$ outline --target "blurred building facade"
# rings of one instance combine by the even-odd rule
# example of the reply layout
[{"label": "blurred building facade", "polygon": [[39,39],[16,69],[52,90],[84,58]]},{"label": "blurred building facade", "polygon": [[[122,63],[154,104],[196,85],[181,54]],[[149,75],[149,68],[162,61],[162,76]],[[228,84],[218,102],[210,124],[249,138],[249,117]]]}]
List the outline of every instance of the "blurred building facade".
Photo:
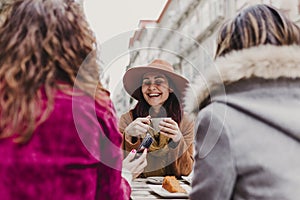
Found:
[{"label": "blurred building facade", "polygon": [[[158,19],[154,21],[148,20],[141,20],[139,24],[139,28],[132,37],[129,45],[130,53],[130,62],[128,67],[137,66],[149,63],[152,59],[159,58],[164,59],[174,65],[176,71],[191,80],[211,63],[216,49],[216,34],[222,23],[227,19],[232,17],[240,10],[250,5],[263,3],[272,5],[280,9],[291,19],[300,24],[300,0],[184,0],[168,0],[163,10]],[[122,112],[127,111],[135,102],[127,95],[125,95],[124,90],[121,90],[115,97],[118,103],[114,103],[118,112]]]}]

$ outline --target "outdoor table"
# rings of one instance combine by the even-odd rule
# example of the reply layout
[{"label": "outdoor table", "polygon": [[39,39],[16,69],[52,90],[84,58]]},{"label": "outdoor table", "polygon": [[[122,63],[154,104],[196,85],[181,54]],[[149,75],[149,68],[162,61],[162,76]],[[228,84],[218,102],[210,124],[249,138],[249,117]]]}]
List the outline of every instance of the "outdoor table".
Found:
[{"label": "outdoor table", "polygon": [[[131,200],[144,200],[161,199],[169,199],[171,198],[162,197],[157,194],[151,190],[147,183],[147,179],[145,178],[136,178],[132,183],[132,185]],[[177,200],[184,199],[188,199],[187,197],[185,198],[173,198]],[[187,182],[186,184],[188,184]]]}]

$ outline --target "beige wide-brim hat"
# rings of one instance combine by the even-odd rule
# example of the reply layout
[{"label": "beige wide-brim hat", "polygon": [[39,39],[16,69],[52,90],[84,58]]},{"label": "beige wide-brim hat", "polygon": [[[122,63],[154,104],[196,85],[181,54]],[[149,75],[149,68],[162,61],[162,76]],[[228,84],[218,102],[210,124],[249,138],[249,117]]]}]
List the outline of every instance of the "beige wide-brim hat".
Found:
[{"label": "beige wide-brim hat", "polygon": [[163,60],[158,59],[154,59],[149,65],[145,66],[140,66],[129,68],[126,72],[123,77],[123,83],[124,87],[128,94],[137,100],[139,100],[138,92],[135,91],[142,86],[142,78],[145,73],[152,72],[158,72],[164,74],[172,82],[171,84],[176,88],[171,88],[174,90],[175,94],[179,100],[182,100],[186,89],[188,87],[189,81],[183,77],[175,73],[174,70],[173,66],[169,63]]}]

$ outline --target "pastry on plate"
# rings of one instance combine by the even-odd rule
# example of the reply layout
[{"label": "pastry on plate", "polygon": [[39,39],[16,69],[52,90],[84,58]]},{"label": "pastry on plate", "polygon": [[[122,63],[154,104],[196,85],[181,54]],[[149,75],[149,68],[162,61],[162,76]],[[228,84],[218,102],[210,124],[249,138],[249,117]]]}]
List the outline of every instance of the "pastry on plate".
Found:
[{"label": "pastry on plate", "polygon": [[177,180],[175,176],[165,176],[163,180],[162,187],[166,190],[172,193],[187,193],[187,192],[180,184],[178,180]]}]

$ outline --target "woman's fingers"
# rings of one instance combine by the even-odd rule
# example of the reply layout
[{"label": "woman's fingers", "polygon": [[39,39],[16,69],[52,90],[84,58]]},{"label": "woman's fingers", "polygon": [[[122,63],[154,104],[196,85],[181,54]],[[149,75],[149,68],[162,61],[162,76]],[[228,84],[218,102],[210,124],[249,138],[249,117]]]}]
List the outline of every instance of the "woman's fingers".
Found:
[{"label": "woman's fingers", "polygon": [[144,118],[137,118],[137,120],[145,124],[149,125],[150,123],[150,118],[152,117],[148,116]]},{"label": "woman's fingers", "polygon": [[171,118],[164,118],[162,122],[164,122],[170,124],[177,125],[177,122],[175,121]]},{"label": "woman's fingers", "polygon": [[147,156],[148,149],[144,149],[144,150],[140,158],[142,160],[146,160],[146,156]]},{"label": "woman's fingers", "polygon": [[134,149],[132,149],[124,160],[123,159],[123,164],[125,164],[126,162],[126,164],[131,162],[131,160],[132,162],[136,154],[136,150]]},{"label": "woman's fingers", "polygon": [[176,135],[165,132],[162,132],[161,130],[160,134],[165,135],[165,136],[171,138],[172,140],[175,136]]},{"label": "woman's fingers", "polygon": [[134,160],[138,162],[137,163],[135,166],[137,167],[134,170],[134,178],[138,177],[138,175],[142,173],[144,170],[144,169],[147,165],[147,161],[146,157],[147,153],[147,149],[145,149],[142,155],[136,160]]},{"label": "woman's fingers", "polygon": [[161,135],[165,135],[165,136],[170,138],[175,142],[181,141],[179,140],[182,138],[182,134],[181,133],[174,135],[176,134],[171,134],[163,132],[160,132]]},{"label": "woman's fingers", "polygon": [[136,158],[137,164],[138,162],[136,169],[137,167],[137,169],[142,167],[143,169],[147,164],[147,158],[146,160],[147,153],[147,149],[144,149],[144,150],[141,156],[137,159]]},{"label": "woman's fingers", "polygon": [[171,138],[174,142],[178,142],[181,139],[182,135],[182,134],[179,128],[177,123],[172,119],[171,118],[167,118],[160,122],[159,129],[160,127],[160,133],[165,136]]},{"label": "woman's fingers", "polygon": [[137,124],[138,126],[147,130],[148,130],[149,126],[149,125],[139,121],[138,123],[137,121]]},{"label": "woman's fingers", "polygon": [[168,121],[164,121],[160,122],[159,128],[161,132],[163,132],[171,134],[177,134],[178,131],[179,133],[179,128],[177,124],[174,120],[171,119],[170,121],[168,118]]},{"label": "woman's fingers", "polygon": [[147,161],[144,161],[141,165],[137,165],[139,166],[134,170],[134,172],[137,176],[143,172],[145,167],[147,166]]},{"label": "woman's fingers", "polygon": [[140,134],[145,134],[149,128],[149,125],[147,124],[150,124],[150,119],[146,118],[138,118],[134,121],[135,125],[134,123],[135,135],[133,136],[142,135]]},{"label": "woman's fingers", "polygon": [[135,131],[137,135],[145,134],[147,132],[148,128],[146,126],[146,128],[143,126],[138,125],[135,127]]},{"label": "woman's fingers", "polygon": [[178,129],[178,125],[174,120],[170,118],[167,118],[165,119],[158,124],[162,127],[165,127],[170,128],[174,130]]},{"label": "woman's fingers", "polygon": [[125,159],[129,159],[127,160],[132,161],[134,158],[136,154],[136,150],[134,149],[132,149]]},{"label": "woman's fingers", "polygon": [[150,126],[146,123],[150,123],[150,120],[147,118],[138,118],[135,120],[130,124],[128,126],[125,130],[126,133],[130,136],[137,136],[142,135],[146,133],[149,127]]},{"label": "woman's fingers", "polygon": [[160,127],[160,132],[163,132],[174,135],[178,134],[178,130],[176,130],[169,128],[164,127]]}]

